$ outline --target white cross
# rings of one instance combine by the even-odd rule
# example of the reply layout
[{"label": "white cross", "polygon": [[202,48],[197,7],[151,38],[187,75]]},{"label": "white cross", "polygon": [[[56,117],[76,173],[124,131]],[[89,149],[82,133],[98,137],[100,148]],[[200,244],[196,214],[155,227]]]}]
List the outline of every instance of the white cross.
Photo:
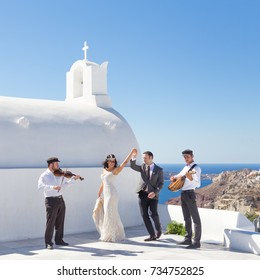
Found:
[{"label": "white cross", "polygon": [[86,62],[87,58],[87,51],[89,47],[88,46],[85,40],[84,45],[85,46],[81,49],[84,51],[84,59]]}]

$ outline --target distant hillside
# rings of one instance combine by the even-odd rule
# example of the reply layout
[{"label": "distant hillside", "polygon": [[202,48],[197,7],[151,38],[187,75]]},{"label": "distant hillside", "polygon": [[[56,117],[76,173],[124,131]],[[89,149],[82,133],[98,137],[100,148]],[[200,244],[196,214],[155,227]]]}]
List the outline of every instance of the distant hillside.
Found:
[{"label": "distant hillside", "polygon": [[[254,171],[250,169],[244,169],[237,171],[226,171],[221,173],[212,179],[214,181],[209,186],[196,190],[197,202],[198,207],[216,209],[231,210],[238,211],[242,213],[247,213],[245,212],[260,214],[260,171]],[[166,204],[171,204],[180,205],[180,198],[174,198],[169,200]]]}]

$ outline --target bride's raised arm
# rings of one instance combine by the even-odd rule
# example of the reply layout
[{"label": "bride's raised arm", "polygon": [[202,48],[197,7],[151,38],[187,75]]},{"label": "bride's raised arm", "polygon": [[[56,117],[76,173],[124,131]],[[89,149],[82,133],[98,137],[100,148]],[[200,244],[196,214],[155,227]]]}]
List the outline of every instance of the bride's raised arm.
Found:
[{"label": "bride's raised arm", "polygon": [[130,153],[129,153],[125,159],[113,172],[113,174],[117,175],[118,174],[122,171],[122,170],[132,157],[134,154],[136,157],[137,153],[137,149],[135,148],[133,148]]}]

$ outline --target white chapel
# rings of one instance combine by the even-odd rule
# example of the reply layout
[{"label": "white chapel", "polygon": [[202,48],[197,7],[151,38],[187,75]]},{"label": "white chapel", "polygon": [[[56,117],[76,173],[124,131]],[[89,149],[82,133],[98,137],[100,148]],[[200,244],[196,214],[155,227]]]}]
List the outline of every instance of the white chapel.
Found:
[{"label": "white chapel", "polygon": [[[77,182],[64,194],[67,207],[65,231],[68,233],[90,231],[96,230],[92,218],[92,211],[97,197],[97,193],[100,183],[100,175],[102,171],[102,163],[108,154],[115,154],[119,162],[123,160],[133,147],[139,148],[137,140],[130,126],[120,113],[113,109],[107,86],[107,75],[108,61],[100,65],[87,59],[87,53],[88,45],[85,43],[83,48],[84,58],[73,63],[66,75],[66,97],[64,101],[45,100],[21,98],[0,96],[0,164],[1,188],[0,204],[2,208],[0,215],[1,234],[0,241],[25,239],[42,236],[45,224],[45,214],[43,194],[37,188],[37,183],[39,176],[47,167],[46,159],[52,156],[60,158],[60,165],[85,178],[84,182]],[[119,197],[120,197],[119,208],[124,226],[131,226],[140,223],[140,217],[135,190],[140,176],[128,166],[118,176],[117,181]]]}]

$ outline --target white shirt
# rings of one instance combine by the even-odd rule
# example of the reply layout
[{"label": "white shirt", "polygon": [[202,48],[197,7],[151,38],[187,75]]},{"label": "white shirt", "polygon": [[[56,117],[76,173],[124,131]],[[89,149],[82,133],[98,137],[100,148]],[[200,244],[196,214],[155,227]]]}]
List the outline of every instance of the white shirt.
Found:
[{"label": "white shirt", "polygon": [[[62,188],[66,187],[70,185],[75,182],[75,180],[72,176],[72,178],[68,180],[62,176],[55,176],[47,167],[47,170],[42,173],[38,181],[38,189],[42,189],[44,192],[44,197],[53,197],[62,195]],[[60,186],[62,187],[59,191],[54,189],[52,189],[56,186]]]},{"label": "white shirt", "polygon": [[[190,180],[186,177],[184,184],[182,188],[183,192],[185,190],[193,190],[196,188],[200,187],[201,181],[201,168],[198,166],[196,166],[192,169],[197,172],[196,173],[192,175],[193,180]],[[192,162],[190,165],[186,165],[181,171],[180,173],[173,177],[177,178],[185,175],[190,168],[196,163]]]}]

